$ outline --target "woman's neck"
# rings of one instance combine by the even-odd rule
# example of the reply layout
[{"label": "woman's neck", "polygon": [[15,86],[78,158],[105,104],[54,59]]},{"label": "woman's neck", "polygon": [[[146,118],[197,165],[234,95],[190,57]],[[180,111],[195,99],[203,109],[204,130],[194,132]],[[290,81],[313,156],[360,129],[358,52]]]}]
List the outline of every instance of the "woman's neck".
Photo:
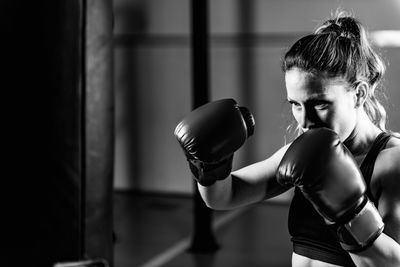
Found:
[{"label": "woman's neck", "polygon": [[349,136],[344,142],[347,148],[351,151],[354,156],[364,155],[368,150],[370,146],[377,136],[381,131],[377,126],[373,124],[364,111],[360,111],[357,122],[353,130]]}]

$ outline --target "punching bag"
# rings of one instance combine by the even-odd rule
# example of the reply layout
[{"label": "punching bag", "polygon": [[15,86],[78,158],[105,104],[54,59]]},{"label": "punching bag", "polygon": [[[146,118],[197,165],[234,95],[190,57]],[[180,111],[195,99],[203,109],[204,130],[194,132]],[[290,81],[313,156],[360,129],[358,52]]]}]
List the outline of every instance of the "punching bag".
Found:
[{"label": "punching bag", "polygon": [[0,8],[2,45],[0,50],[2,61],[2,88],[6,88],[3,98],[8,99],[7,108],[9,110],[7,119],[3,121],[3,132],[7,134],[2,147],[7,159],[2,170],[6,177],[7,185],[2,187],[7,194],[7,207],[3,215],[7,226],[3,230],[6,249],[4,266],[52,266],[56,261],[75,260],[81,257],[83,250],[83,220],[82,199],[83,195],[82,120],[82,0],[46,1],[25,1],[5,0]]},{"label": "punching bag", "polygon": [[[4,266],[52,267],[57,263],[79,261],[92,257],[105,259],[112,264],[112,224],[111,181],[113,133],[112,118],[112,66],[109,52],[102,56],[101,64],[110,64],[96,75],[90,69],[91,59],[97,55],[89,44],[89,3],[84,0],[43,0],[35,1],[5,0],[0,3],[0,32],[2,39],[0,46],[1,81],[3,105],[2,134],[2,151],[5,156],[2,166],[2,195],[4,199],[2,237],[5,248],[2,262]],[[107,51],[111,51],[111,42],[103,42],[110,38],[111,22],[108,23],[106,35],[102,35],[102,42],[106,43]],[[100,0],[107,12],[111,13],[110,1]],[[93,82],[96,76],[103,85],[98,87]],[[97,224],[103,227],[101,232],[91,227]],[[99,137],[101,133],[103,138],[100,146]]]},{"label": "punching bag", "polygon": [[85,188],[86,194],[85,207],[86,211],[85,224],[85,253],[90,258],[104,258],[111,263],[113,258],[112,235],[113,220],[112,205],[113,181],[112,177],[113,173],[114,117],[113,76],[113,67],[112,31],[113,21],[111,0],[87,0],[86,5],[85,43],[86,101],[86,156],[86,181]]}]

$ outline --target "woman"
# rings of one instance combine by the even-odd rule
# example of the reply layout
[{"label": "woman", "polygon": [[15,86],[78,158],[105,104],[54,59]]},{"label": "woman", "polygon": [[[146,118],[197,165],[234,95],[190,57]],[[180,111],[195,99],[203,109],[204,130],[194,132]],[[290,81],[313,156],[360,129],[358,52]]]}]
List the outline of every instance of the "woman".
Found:
[{"label": "woman", "polygon": [[[233,152],[245,141],[239,137],[232,137],[240,126],[236,125],[227,127],[228,119],[221,120],[212,128],[230,142],[223,142],[211,135],[204,139],[203,145],[200,138],[187,140],[188,136],[196,136],[196,131],[191,131],[193,125],[204,130],[211,127],[209,118],[219,119],[209,114],[225,114],[225,108],[210,109],[183,121],[177,129],[176,134],[187,155],[193,174],[199,183],[198,187],[205,204],[214,209],[230,209],[262,201],[278,195],[295,185],[295,192],[289,212],[289,231],[292,236],[293,247],[292,266],[400,266],[400,140],[396,134],[388,132],[385,128],[386,113],[374,94],[384,74],[384,64],[368,43],[365,28],[354,18],[341,13],[326,22],[312,34],[306,36],[297,41],[286,53],[283,62],[288,101],[292,108],[292,112],[301,134],[319,128],[330,129],[345,146],[343,152],[351,151],[349,163],[355,161],[356,169],[341,188],[346,190],[354,185],[347,181],[354,181],[359,172],[366,185],[366,190],[359,181],[353,192],[362,192],[357,197],[357,204],[347,205],[339,217],[345,214],[353,213],[346,222],[353,222],[361,212],[361,202],[369,200],[370,213],[359,218],[369,218],[356,229],[342,228],[356,235],[358,230],[363,233],[369,230],[367,241],[361,245],[351,249],[342,242],[346,238],[331,229],[331,225],[339,225],[341,220],[331,221],[323,214],[326,207],[321,207],[321,203],[330,197],[329,187],[317,200],[310,198],[297,181],[287,183],[286,176],[278,171],[284,165],[301,165],[299,156],[286,155],[291,153],[312,153],[300,143],[302,151],[293,152],[296,148],[290,144],[283,147],[267,159],[230,173]],[[249,115],[241,109],[241,115],[245,118],[248,130],[251,119],[246,119]],[[198,117],[208,117],[206,126]],[[193,140],[199,142],[193,147]],[[377,207],[376,214],[372,211]]]}]

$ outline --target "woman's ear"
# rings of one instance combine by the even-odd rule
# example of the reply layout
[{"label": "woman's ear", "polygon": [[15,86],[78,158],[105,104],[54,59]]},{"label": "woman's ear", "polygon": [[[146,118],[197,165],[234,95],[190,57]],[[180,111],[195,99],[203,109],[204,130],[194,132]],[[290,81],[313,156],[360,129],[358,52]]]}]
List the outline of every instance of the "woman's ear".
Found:
[{"label": "woman's ear", "polygon": [[355,90],[355,108],[362,107],[368,96],[369,88],[369,87],[368,83],[364,81],[361,81],[357,83]]}]

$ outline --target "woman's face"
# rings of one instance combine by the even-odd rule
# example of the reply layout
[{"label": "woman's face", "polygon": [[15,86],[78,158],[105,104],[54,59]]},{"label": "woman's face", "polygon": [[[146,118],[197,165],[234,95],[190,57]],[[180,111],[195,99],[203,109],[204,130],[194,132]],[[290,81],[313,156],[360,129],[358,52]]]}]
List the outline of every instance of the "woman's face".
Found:
[{"label": "woman's face", "polygon": [[304,132],[311,128],[320,127],[326,127],[335,131],[343,142],[351,133],[355,127],[356,123],[356,105],[357,99],[354,90],[349,90],[349,85],[343,78],[329,78],[322,75],[319,76],[308,73],[296,68],[286,71],[285,78],[288,100],[292,107],[292,112],[296,121]]}]

